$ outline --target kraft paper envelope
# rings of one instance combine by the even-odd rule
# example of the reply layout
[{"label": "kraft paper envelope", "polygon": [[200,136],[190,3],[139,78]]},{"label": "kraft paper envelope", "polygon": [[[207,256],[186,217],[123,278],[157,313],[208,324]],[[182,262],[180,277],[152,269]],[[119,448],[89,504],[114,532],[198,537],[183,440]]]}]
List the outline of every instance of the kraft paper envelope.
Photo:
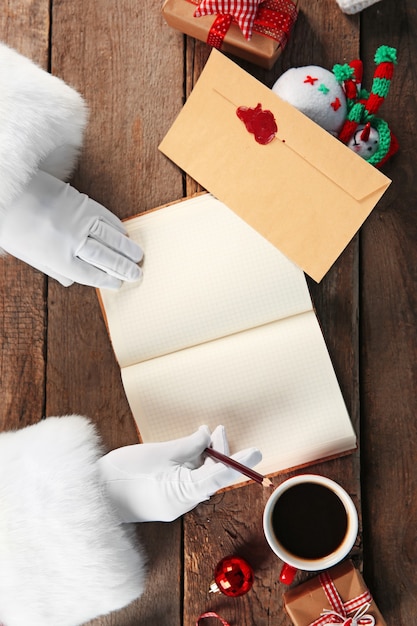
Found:
[{"label": "kraft paper envelope", "polygon": [[[319,282],[350,241],[390,184],[388,178],[262,84],[217,50],[213,50],[201,75],[183,108],[159,147],[163,153],[272,243],[315,280]],[[273,113],[278,129],[276,137],[267,145],[259,144],[236,114],[237,107],[244,106],[254,108],[259,103]]]}]

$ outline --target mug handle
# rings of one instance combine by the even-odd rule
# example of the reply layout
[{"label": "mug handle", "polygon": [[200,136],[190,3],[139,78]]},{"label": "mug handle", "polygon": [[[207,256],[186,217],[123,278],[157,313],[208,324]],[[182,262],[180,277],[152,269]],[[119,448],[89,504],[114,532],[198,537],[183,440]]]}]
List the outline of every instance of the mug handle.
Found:
[{"label": "mug handle", "polygon": [[297,572],[297,568],[294,567],[286,563],[284,563],[279,577],[279,581],[284,584],[289,585],[293,582],[295,575]]}]

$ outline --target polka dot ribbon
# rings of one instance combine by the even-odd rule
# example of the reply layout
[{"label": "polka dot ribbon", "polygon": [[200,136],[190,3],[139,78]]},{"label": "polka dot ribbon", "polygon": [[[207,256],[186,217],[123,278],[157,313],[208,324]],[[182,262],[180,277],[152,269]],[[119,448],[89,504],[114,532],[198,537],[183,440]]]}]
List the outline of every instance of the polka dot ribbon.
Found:
[{"label": "polka dot ribbon", "polygon": [[196,626],[200,626],[200,623],[203,619],[211,617],[217,618],[222,625],[225,626],[230,626],[228,622],[219,616],[217,613],[213,612],[208,612],[204,613],[197,619]]}]

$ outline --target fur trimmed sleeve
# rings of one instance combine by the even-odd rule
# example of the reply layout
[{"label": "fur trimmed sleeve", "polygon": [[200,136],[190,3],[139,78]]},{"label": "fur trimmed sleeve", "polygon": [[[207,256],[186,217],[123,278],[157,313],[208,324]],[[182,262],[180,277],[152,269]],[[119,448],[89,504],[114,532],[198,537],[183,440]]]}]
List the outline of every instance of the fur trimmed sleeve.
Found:
[{"label": "fur trimmed sleeve", "polygon": [[50,417],[22,430],[0,433],[0,623],[8,626],[78,626],[93,618],[121,608],[140,596],[144,587],[145,571],[143,554],[135,539],[134,527],[122,523],[101,490],[96,460],[102,455],[100,440],[93,425],[82,416]]},{"label": "fur trimmed sleeve", "polygon": [[6,212],[12,200],[17,196],[36,170],[42,169],[64,181],[72,172],[78,152],[82,144],[83,134],[87,120],[87,107],[81,95],[58,78],[45,71],[30,60],[4,44],[0,44],[0,216]]}]

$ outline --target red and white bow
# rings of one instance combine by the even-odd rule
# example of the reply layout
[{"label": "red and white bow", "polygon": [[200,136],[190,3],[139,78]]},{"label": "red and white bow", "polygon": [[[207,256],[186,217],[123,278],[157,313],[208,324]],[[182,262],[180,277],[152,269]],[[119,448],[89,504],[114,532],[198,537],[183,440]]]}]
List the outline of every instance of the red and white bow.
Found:
[{"label": "red and white bow", "polygon": [[329,573],[326,571],[320,574],[319,578],[321,585],[329,603],[332,608],[323,610],[319,618],[312,622],[309,626],[324,626],[328,624],[338,624],[342,626],[375,626],[375,618],[367,612],[371,605],[372,597],[369,590],[365,590],[362,594],[345,602],[343,602],[335,585]]},{"label": "red and white bow", "polygon": [[375,626],[375,619],[372,615],[366,614],[367,610],[369,609],[370,605],[368,602],[365,606],[357,610],[353,616],[349,617],[345,614],[340,614],[333,610],[324,610],[321,616],[329,618],[328,623],[334,624],[338,624],[342,626]]},{"label": "red and white bow", "polygon": [[254,23],[258,10],[259,6],[263,0],[201,0],[199,5],[194,14],[195,18],[207,15],[228,15],[236,21],[246,39],[250,39]]}]

